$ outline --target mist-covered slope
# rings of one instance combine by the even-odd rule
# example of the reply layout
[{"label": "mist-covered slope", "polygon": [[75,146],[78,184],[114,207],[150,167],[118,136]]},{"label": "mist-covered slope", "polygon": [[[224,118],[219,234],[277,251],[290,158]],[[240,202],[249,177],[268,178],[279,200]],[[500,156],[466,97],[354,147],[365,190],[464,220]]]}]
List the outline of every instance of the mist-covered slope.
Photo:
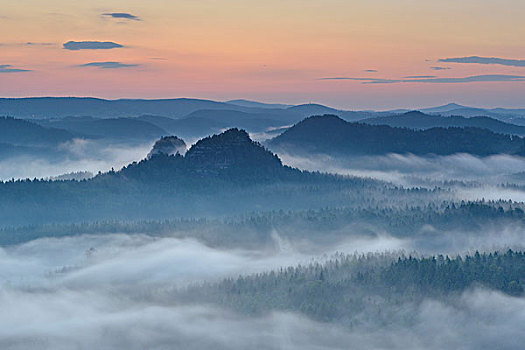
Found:
[{"label": "mist-covered slope", "polygon": [[466,127],[468,128],[432,128],[427,130],[419,131],[382,125],[370,125],[362,123],[349,123],[336,116],[330,115],[324,115],[307,118],[268,142],[268,146],[273,150],[282,152],[302,154],[321,153],[333,155],[373,155],[394,153],[423,155],[427,154],[446,155],[457,153],[468,153],[481,156],[495,154],[524,154],[524,140],[518,137],[494,133],[485,129]]},{"label": "mist-covered slope", "polygon": [[340,255],[324,264],[319,263],[283,269],[250,276],[242,276],[236,279],[227,279],[219,283],[190,288],[179,296],[185,302],[203,302],[214,303],[231,308],[239,312],[249,314],[260,314],[275,310],[300,312],[320,321],[335,321],[350,326],[362,325],[365,321],[359,318],[365,314],[384,326],[397,324],[398,326],[412,324],[413,319],[396,314],[394,305],[404,303],[418,303],[427,298],[445,299],[460,293],[474,286],[500,291],[513,296],[520,296],[524,294],[523,277],[525,270],[525,253],[510,250],[505,253],[495,252],[454,257],[442,256],[423,257],[401,256],[396,258],[394,254],[353,256]]},{"label": "mist-covered slope", "polygon": [[[249,132],[264,132],[271,128],[283,127],[291,122],[287,120],[279,120],[283,115],[259,113],[250,113],[232,110],[201,110],[190,113],[187,117],[176,119],[166,117],[146,115],[136,118],[159,126],[173,134],[178,135],[184,138],[199,138],[218,133],[226,129],[235,127],[244,129]],[[300,117],[293,117],[294,121]]]},{"label": "mist-covered slope", "polygon": [[[93,220],[143,218],[154,219],[183,216],[197,217],[235,214],[257,210],[320,208],[324,206],[349,206],[374,202],[368,195],[373,192],[379,196],[378,201],[383,201],[385,193],[398,191],[392,186],[373,180],[305,172],[282,165],[278,157],[250,139],[246,132],[236,129],[231,129],[221,134],[203,139],[190,148],[185,156],[161,154],[131,164],[119,171],[112,171],[84,181],[49,181],[39,180],[11,181],[0,184],[0,220],[3,225],[17,225],[34,223],[73,222],[80,220]],[[400,196],[408,195],[407,191],[399,191]]]}]

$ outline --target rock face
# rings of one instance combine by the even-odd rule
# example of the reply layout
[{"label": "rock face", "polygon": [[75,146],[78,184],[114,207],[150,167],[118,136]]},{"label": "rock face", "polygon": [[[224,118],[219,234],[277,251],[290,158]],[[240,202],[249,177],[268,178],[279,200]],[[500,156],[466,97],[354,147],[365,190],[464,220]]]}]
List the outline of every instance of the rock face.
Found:
[{"label": "rock face", "polygon": [[[209,184],[218,179],[231,183],[250,183],[258,181],[273,181],[295,175],[295,170],[284,166],[276,155],[266,149],[258,143],[251,140],[247,132],[237,129],[230,129],[220,134],[207,137],[197,142],[183,155],[179,154],[171,155],[161,152],[138,163],[133,163],[121,170],[117,175],[142,180],[149,183],[160,182],[168,182],[180,187],[189,188],[196,188],[205,184]],[[207,178],[203,183],[201,178]]]},{"label": "rock face", "polygon": [[148,159],[155,155],[163,154],[168,155],[175,155],[178,153],[182,155],[186,152],[186,146],[185,142],[181,139],[175,136],[166,136],[168,137],[163,137],[155,143],[152,149],[147,156]]},{"label": "rock face", "polygon": [[197,169],[218,170],[238,168],[264,169],[281,168],[282,164],[279,158],[251,139],[246,131],[234,128],[228,130],[221,134],[205,138],[196,143],[186,154],[185,159],[190,166]]}]

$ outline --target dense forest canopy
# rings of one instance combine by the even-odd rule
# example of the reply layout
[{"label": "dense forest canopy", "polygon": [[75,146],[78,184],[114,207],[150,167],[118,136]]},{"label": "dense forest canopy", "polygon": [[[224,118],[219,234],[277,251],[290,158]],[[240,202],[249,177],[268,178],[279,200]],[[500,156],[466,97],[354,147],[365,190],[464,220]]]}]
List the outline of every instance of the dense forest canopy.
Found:
[{"label": "dense forest canopy", "polygon": [[323,263],[312,263],[305,266],[290,267],[254,275],[227,279],[217,283],[206,284],[189,288],[178,295],[184,302],[205,302],[219,304],[247,314],[265,313],[274,310],[285,310],[299,312],[322,321],[337,321],[353,327],[364,320],[360,318],[364,313],[370,316],[378,312],[380,321],[392,324],[398,323],[412,323],[413,319],[403,319],[403,315],[395,315],[395,305],[418,302],[428,297],[443,298],[459,294],[470,287],[479,287],[497,290],[515,296],[523,296],[525,279],[525,253],[509,250],[505,252],[480,253],[476,251],[473,255],[451,257],[447,256],[416,257],[403,255],[396,258],[395,254],[346,255],[342,254]]}]

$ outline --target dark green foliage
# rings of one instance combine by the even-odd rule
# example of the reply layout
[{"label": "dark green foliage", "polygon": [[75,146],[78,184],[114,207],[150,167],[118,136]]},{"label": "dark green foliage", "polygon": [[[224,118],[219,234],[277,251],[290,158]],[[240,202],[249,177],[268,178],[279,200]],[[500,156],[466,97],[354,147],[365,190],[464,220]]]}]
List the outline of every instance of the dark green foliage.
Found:
[{"label": "dark green foliage", "polygon": [[[430,225],[440,232],[455,232],[462,231],[462,234],[478,235],[488,228],[499,228],[508,226],[519,227],[525,224],[525,215],[520,204],[502,201],[500,202],[482,202],[454,203],[444,202],[439,205],[432,204],[422,207],[417,206],[405,207],[383,207],[325,208],[317,210],[295,211],[275,211],[222,218],[184,218],[156,220],[110,221],[100,221],[88,222],[86,218],[79,218],[82,222],[71,224],[51,224],[14,227],[6,227],[0,230],[0,245],[18,244],[42,237],[57,237],[84,234],[110,234],[114,233],[141,234],[163,237],[194,238],[214,247],[257,248],[273,246],[272,234],[276,232],[283,238],[291,240],[306,240],[321,245],[337,244],[341,240],[358,236],[376,237],[377,232],[385,232],[398,238],[414,238],[426,226]],[[420,236],[421,244],[433,244],[432,237]]]},{"label": "dark green foliage", "polygon": [[525,279],[525,253],[510,250],[504,253],[496,252],[490,254],[477,252],[472,255],[452,257],[444,256],[421,257],[401,256],[397,259],[392,255],[387,254],[351,255],[339,255],[324,263],[313,263],[306,266],[289,267],[284,269],[248,276],[226,279],[221,282],[194,286],[177,294],[178,298],[187,302],[207,302],[229,307],[243,313],[254,314],[276,310],[300,312],[319,320],[328,321],[337,321],[349,324],[366,321],[361,314],[365,309],[367,315],[380,319],[379,315],[383,312],[383,322],[399,322],[402,314],[390,314],[398,311],[392,306],[410,303],[418,303],[427,298],[445,298],[457,295],[471,287],[481,287],[495,290],[514,296],[522,296]]}]

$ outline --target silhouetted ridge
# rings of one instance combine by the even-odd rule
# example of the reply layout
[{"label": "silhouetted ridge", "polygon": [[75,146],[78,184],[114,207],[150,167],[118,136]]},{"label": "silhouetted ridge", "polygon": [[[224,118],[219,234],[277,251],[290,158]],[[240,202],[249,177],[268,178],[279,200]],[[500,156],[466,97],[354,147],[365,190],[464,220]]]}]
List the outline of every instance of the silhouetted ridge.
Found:
[{"label": "silhouetted ridge", "polygon": [[403,127],[413,129],[428,129],[438,127],[444,128],[453,127],[459,127],[464,128],[469,127],[473,127],[491,130],[492,132],[509,134],[522,136],[525,135],[525,127],[508,123],[488,117],[473,117],[467,118],[459,116],[450,116],[430,115],[417,111],[411,111],[406,113],[397,115],[371,118],[360,120],[359,122],[372,125],[387,125],[393,127]]},{"label": "silhouetted ridge", "polygon": [[446,128],[436,127],[425,130],[414,130],[383,125],[371,125],[363,123],[349,123],[336,116],[330,115],[310,117],[300,122],[268,143],[271,149],[289,153],[307,154],[312,153],[321,153],[335,155],[373,155],[393,153],[426,155],[424,154],[447,155],[458,153],[468,153],[481,156],[496,154],[508,154],[525,155],[524,141],[522,138],[493,132],[489,130],[475,127],[450,127]]},{"label": "silhouetted ridge", "polygon": [[175,136],[166,136],[168,137],[163,137],[157,141],[155,143],[152,149],[147,156],[148,159],[156,155],[163,154],[167,155],[184,154],[186,150],[186,143],[181,139]]},{"label": "silhouetted ridge", "polygon": [[282,165],[280,159],[275,155],[256,142],[252,141],[246,131],[234,128],[217,135],[207,137],[199,141],[188,150],[184,156],[179,154],[171,155],[165,152],[161,152],[138,163],[132,163],[116,175],[140,180],[145,182],[168,181],[186,182],[197,177],[218,178],[228,181],[245,182],[263,180],[275,180],[285,178],[291,174],[298,172]]},{"label": "silhouetted ridge", "polygon": [[32,145],[57,145],[71,140],[76,136],[72,133],[65,130],[54,128],[47,128],[25,120],[8,117],[0,117],[0,143],[9,143],[9,144],[25,146]]},{"label": "silhouetted ridge", "polygon": [[249,168],[281,168],[282,164],[279,158],[267,150],[258,143],[252,141],[246,131],[234,128],[228,130],[221,134],[205,138],[197,142],[186,154],[185,159],[189,165],[195,168],[210,169]]}]

